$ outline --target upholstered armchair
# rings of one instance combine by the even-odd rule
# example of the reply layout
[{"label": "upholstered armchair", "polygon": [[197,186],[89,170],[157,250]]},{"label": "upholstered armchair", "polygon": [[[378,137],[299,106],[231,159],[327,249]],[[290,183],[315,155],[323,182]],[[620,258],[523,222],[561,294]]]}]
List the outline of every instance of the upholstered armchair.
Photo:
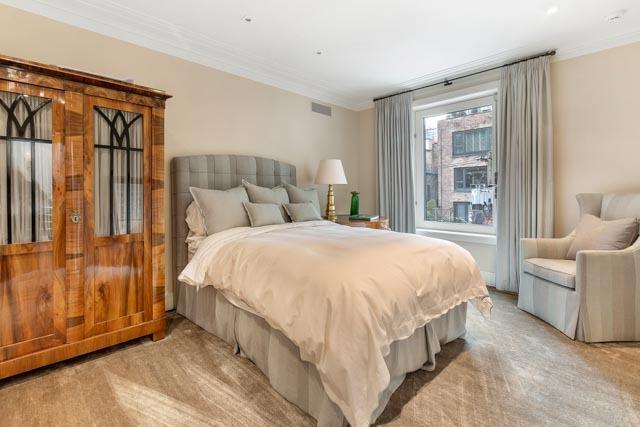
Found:
[{"label": "upholstered armchair", "polygon": [[[640,341],[640,238],[627,249],[613,251],[591,250],[578,251],[575,261],[565,259],[575,235],[575,231],[563,238],[553,239],[522,239],[520,249],[520,275],[518,307],[544,320],[571,338],[587,342],[626,341]],[[611,220],[631,217],[640,218],[640,193],[634,194],[581,194],[577,196],[581,215],[587,213],[597,216],[604,220]]]}]

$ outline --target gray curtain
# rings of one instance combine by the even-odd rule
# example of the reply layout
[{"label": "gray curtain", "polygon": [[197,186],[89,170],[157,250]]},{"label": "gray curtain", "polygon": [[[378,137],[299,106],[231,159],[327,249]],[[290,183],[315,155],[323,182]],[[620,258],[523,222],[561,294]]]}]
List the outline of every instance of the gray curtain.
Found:
[{"label": "gray curtain", "polygon": [[550,69],[549,57],[545,56],[516,64],[502,69],[497,121],[497,166],[498,170],[497,221],[497,252],[496,287],[501,290],[518,292],[520,239],[531,237],[551,237],[553,233],[553,156],[551,106]]},{"label": "gray curtain", "polygon": [[[129,178],[127,182],[127,155],[124,149],[112,149],[96,147],[94,151],[95,170],[94,175],[95,219],[94,217],[96,236],[119,235],[127,233],[127,188],[129,188],[130,206],[130,233],[139,233],[143,231],[143,162],[142,151],[130,151],[129,156]],[[135,119],[139,114],[123,111],[122,116],[127,123],[132,123],[128,130],[130,146],[134,149],[143,149],[143,127],[142,118]],[[111,137],[111,129],[107,121],[98,112],[94,112],[94,144],[103,146],[118,145]],[[102,108],[101,110],[110,120],[114,120],[117,110]],[[114,124],[119,135],[124,132],[124,121],[116,119]],[[110,222],[113,218],[113,228],[110,234]],[[111,188],[113,192],[110,200],[110,194]]]},{"label": "gray curtain", "polygon": [[415,216],[413,160],[414,154],[412,132],[412,95],[407,93],[375,101],[375,137],[377,145],[379,204],[379,215],[388,217],[391,229],[395,231],[415,233]]},{"label": "gray curtain", "polygon": [[[36,242],[52,240],[52,233],[52,107],[50,99],[34,96],[21,96],[16,93],[0,91],[0,244],[21,243],[32,242],[34,233]],[[7,204],[11,205],[11,218],[7,218],[8,208]],[[32,232],[32,216],[35,220],[35,233]],[[11,242],[9,238],[9,224],[11,228]]]}]

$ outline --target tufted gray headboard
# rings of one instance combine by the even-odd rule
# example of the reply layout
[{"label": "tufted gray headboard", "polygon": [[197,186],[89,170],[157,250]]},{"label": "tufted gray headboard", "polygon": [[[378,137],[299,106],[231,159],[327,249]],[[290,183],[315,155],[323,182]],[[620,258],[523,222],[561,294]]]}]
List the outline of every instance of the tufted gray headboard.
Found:
[{"label": "tufted gray headboard", "polygon": [[172,189],[172,218],[173,268],[174,290],[179,289],[177,277],[186,265],[188,258],[187,246],[185,242],[188,232],[187,225],[185,221],[187,208],[193,199],[189,191],[190,186],[202,188],[225,190],[241,185],[242,178],[257,185],[268,187],[273,187],[283,183],[296,184],[296,170],[293,165],[266,158],[237,155],[198,155],[194,156],[176,157],[171,160],[170,170]]}]

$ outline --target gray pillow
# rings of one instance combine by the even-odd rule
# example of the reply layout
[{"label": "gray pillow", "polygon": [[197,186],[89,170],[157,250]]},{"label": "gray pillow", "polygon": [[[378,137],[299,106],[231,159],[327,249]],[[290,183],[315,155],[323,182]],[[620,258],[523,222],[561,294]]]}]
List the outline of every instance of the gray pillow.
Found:
[{"label": "gray pillow", "polygon": [[302,203],[309,202],[313,204],[319,214],[322,212],[319,201],[318,193],[316,189],[302,189],[293,185],[286,183],[284,185],[288,194],[290,204],[291,203]]},{"label": "gray pillow", "polygon": [[256,203],[244,202],[243,205],[248,215],[252,227],[256,227],[275,224],[281,224],[285,223],[284,219],[280,211],[280,207],[276,204],[264,203]]},{"label": "gray pillow", "polygon": [[221,190],[205,189],[194,187],[189,188],[192,195],[204,219],[207,235],[209,235],[235,227],[249,226],[250,222],[242,203],[249,200],[246,190],[241,186],[239,186],[225,191]]},{"label": "gray pillow", "polygon": [[313,203],[309,202],[302,203],[289,203],[284,205],[285,209],[291,218],[293,222],[300,222],[317,220],[321,220],[322,218]]},{"label": "gray pillow", "polygon": [[285,221],[290,221],[290,220],[282,205],[290,202],[286,188],[279,186],[272,188],[262,187],[251,183],[245,180],[241,181],[246,190],[250,201],[253,203],[262,203],[275,204],[279,207],[282,216]]},{"label": "gray pillow", "polygon": [[578,251],[585,250],[621,250],[626,248],[632,244],[638,235],[638,221],[634,218],[624,218],[616,220],[605,221],[593,215],[588,214],[584,214],[576,229],[575,237],[568,251],[566,258],[575,260]]}]

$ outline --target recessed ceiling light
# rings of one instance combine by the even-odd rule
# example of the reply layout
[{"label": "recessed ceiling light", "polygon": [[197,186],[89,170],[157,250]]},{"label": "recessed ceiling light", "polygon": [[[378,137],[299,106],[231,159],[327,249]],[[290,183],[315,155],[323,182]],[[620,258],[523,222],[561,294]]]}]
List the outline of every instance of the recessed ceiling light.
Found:
[{"label": "recessed ceiling light", "polygon": [[246,15],[244,16],[243,16],[242,20],[248,23],[252,22],[253,18],[247,15]]},{"label": "recessed ceiling light", "polygon": [[549,15],[553,15],[557,13],[559,10],[560,9],[556,6],[552,6],[547,10],[547,14]]}]

